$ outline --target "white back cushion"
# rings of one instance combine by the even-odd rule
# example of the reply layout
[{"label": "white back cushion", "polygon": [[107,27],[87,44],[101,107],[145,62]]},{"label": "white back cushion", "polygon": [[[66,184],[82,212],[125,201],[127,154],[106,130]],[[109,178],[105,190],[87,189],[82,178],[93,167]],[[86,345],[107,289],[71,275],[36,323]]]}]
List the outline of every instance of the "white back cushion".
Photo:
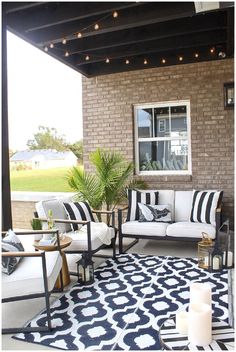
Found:
[{"label": "white back cushion", "polygon": [[[52,199],[44,201],[39,201],[41,202],[36,203],[36,210],[38,214],[39,218],[47,218],[48,216],[48,212],[51,208],[52,212],[52,217],[56,219],[59,219],[68,220],[68,218],[63,205],[63,202],[68,202],[72,200],[63,198],[61,199]],[[57,223],[56,226],[59,230],[62,233],[71,231],[71,229],[70,224]],[[45,221],[43,224],[43,229],[48,229],[47,224]]]},{"label": "white back cushion", "polygon": [[191,211],[192,207],[192,199],[193,191],[191,190],[189,191],[175,191],[175,222],[184,221],[189,221]]}]

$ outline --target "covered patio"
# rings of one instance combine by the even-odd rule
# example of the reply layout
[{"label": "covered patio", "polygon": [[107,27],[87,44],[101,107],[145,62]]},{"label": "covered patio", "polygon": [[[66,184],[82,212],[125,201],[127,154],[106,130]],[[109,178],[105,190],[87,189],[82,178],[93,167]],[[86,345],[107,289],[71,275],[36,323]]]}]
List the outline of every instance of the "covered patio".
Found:
[{"label": "covered patio", "polygon": [[[228,218],[232,236],[234,229],[234,95],[230,95],[234,86],[234,2],[22,2],[2,2],[3,25],[2,58],[2,230],[12,229],[12,219],[9,165],[7,87],[7,51],[6,32],[10,31],[83,75],[83,114],[84,166],[86,171],[93,170],[88,156],[99,147],[121,153],[127,161],[134,164],[133,179],[146,181],[149,190],[173,192],[174,196],[179,192],[210,191],[223,191],[222,220]],[[111,280],[101,289],[99,281],[103,282],[103,266],[97,269],[95,295],[106,295],[108,312],[114,312],[113,326],[96,326],[99,317],[90,318],[95,327],[90,335],[78,325],[79,338],[75,343],[72,337],[74,333],[68,326],[69,341],[62,332],[62,337],[45,343],[32,336],[28,341],[40,344],[39,349],[84,349],[89,348],[102,349],[158,349],[154,332],[161,327],[153,311],[163,293],[152,298],[152,291],[164,287],[171,302],[162,300],[163,317],[180,309],[180,303],[186,306],[184,285],[189,286],[191,280],[197,279],[215,284],[214,304],[220,304],[221,308],[215,311],[222,320],[228,321],[227,308],[231,309],[232,291],[232,269],[212,274],[197,268],[193,258],[197,256],[197,245],[188,241],[156,241],[154,235],[141,234],[139,243],[125,254],[121,254],[117,262],[108,262],[96,257],[95,266],[104,265],[121,278],[116,266],[126,269],[122,261],[127,261],[127,266],[139,268],[133,275],[138,281],[128,282]],[[176,275],[181,282],[181,274],[175,262],[184,267],[183,272],[185,283],[178,283],[182,293],[172,296],[172,275]],[[31,318],[43,308],[43,302],[40,309],[33,303],[29,310],[30,315],[25,314],[27,300],[16,315],[17,322],[22,313],[24,321]],[[4,344],[6,349],[21,349],[28,345],[31,350],[35,345],[5,337]],[[172,209],[176,219],[183,221],[187,197],[179,201],[179,210]],[[125,319],[121,318],[113,303],[124,304]],[[119,224],[120,239],[123,228],[124,237],[136,237],[136,235],[124,232],[124,224]],[[230,298],[220,299],[217,284],[224,286],[222,292]],[[120,294],[137,285],[130,297]],[[118,295],[111,303],[106,290]],[[72,281],[66,292],[70,296],[76,281]],[[188,265],[194,273],[192,278],[187,277]],[[103,328],[109,332],[108,337],[99,339],[103,334]],[[150,321],[140,322],[142,315],[149,317]],[[89,337],[95,339],[94,345],[86,342]],[[169,290],[165,283],[168,278],[171,282]],[[104,254],[111,255],[111,249],[105,249]],[[7,307],[6,313],[10,316],[12,309]],[[124,238],[124,244],[129,246],[129,239]],[[87,312],[81,318],[80,311],[76,319],[83,319]],[[142,281],[142,270],[147,275]],[[66,309],[60,300],[60,309]],[[78,297],[83,298],[79,287]],[[157,273],[160,269],[160,277],[156,280]],[[161,270],[167,270],[166,278]],[[98,304],[94,310],[101,311]],[[145,339],[140,342],[139,335]],[[158,261],[164,255],[165,260]],[[146,256],[142,262],[142,255]]]}]

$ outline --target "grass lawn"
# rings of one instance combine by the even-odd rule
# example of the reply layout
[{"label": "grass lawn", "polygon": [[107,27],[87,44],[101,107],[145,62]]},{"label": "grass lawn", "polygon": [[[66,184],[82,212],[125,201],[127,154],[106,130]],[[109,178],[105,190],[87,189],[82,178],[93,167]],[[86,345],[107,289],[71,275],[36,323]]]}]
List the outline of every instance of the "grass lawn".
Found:
[{"label": "grass lawn", "polygon": [[10,175],[11,185],[11,191],[31,191],[54,192],[74,192],[69,186],[66,179],[66,176],[70,168],[52,168],[54,169],[36,170],[31,170],[11,171],[11,177]]}]

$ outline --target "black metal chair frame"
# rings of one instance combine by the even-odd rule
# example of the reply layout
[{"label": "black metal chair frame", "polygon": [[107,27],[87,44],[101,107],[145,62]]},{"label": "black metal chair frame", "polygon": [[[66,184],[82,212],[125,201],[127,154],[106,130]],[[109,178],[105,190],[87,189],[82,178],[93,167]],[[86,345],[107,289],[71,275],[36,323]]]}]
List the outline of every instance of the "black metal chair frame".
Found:
[{"label": "black metal chair frame", "polygon": [[[91,235],[91,221],[70,220],[60,219],[53,219],[54,223],[65,223],[70,224],[87,225],[87,234],[88,246],[87,250],[69,250],[65,249],[63,253],[70,254],[85,254],[89,256],[91,258],[93,257],[111,258],[111,256],[102,254],[95,254],[102,249],[108,248],[106,247],[108,246],[104,244],[100,246],[94,250],[92,250]],[[111,239],[111,245],[113,250],[112,257],[114,260],[116,257],[116,249],[115,245],[116,241],[116,231],[117,231],[115,227],[115,213],[113,209],[113,211],[99,210],[92,210],[93,213],[100,214],[104,214],[111,215],[112,222],[112,226],[110,226],[114,229],[115,233],[115,237]],[[47,222],[47,219],[43,218],[37,218],[43,222]],[[72,272],[70,272],[70,275],[78,276],[78,273]]]},{"label": "black metal chair frame", "polygon": [[[28,295],[4,298],[2,299],[2,303],[6,303],[16,301],[25,300],[43,297],[45,298],[47,319],[47,326],[35,327],[34,328],[30,327],[4,328],[2,330],[2,334],[8,334],[26,332],[31,332],[48,331],[52,330],[51,319],[50,306],[50,302],[49,300],[51,293],[58,292],[63,292],[64,286],[63,288],[62,272],[60,269],[60,281],[61,289],[55,289],[55,288],[51,291],[48,290],[47,271],[46,262],[45,251],[38,251],[33,252],[3,252],[2,255],[4,257],[41,257],[42,261],[42,277],[44,285],[44,293],[37,293]],[[59,238],[59,230],[38,230],[36,231],[17,231],[13,231],[18,235],[26,235],[49,234],[55,234],[57,239],[57,250],[61,253]],[[2,232],[3,237],[7,232]]]},{"label": "black metal chair frame", "polygon": [[[138,243],[139,239],[154,240],[175,241],[196,242],[197,242],[201,239],[197,238],[180,237],[164,236],[165,237],[152,236],[128,234],[123,234],[122,231],[123,216],[123,212],[128,210],[129,206],[124,206],[126,207],[120,208],[118,210],[118,218],[119,240],[119,254],[121,254],[125,253],[137,243]],[[217,239],[218,231],[222,223],[222,220],[221,207],[216,209],[216,236],[215,240]],[[123,238],[133,238],[136,239],[130,243],[124,250],[123,245]]]}]

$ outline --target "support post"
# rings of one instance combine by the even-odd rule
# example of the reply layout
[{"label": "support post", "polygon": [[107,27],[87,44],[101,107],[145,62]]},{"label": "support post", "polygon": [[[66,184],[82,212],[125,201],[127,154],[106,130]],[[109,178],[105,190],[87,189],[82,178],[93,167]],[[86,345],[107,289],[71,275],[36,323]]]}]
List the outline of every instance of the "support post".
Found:
[{"label": "support post", "polygon": [[11,197],[10,192],[10,182],[9,159],[9,148],[8,125],[8,101],[7,78],[7,30],[6,17],[4,5],[2,2],[2,230],[7,230],[12,227]]}]

